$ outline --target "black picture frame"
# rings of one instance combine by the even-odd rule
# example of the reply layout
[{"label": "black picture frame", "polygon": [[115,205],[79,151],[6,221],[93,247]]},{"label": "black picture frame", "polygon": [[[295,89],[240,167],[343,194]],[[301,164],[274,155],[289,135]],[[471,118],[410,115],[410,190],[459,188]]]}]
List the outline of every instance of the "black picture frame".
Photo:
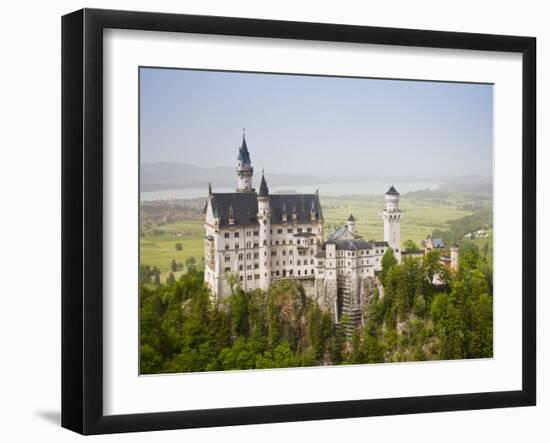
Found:
[{"label": "black picture frame", "polygon": [[[536,38],[526,37],[386,28],[207,16],[83,9],[64,16],[62,20],[62,426],[82,434],[94,434],[312,420],[536,405],[536,94]],[[310,40],[506,52],[522,54],[523,83],[522,114],[523,201],[522,264],[522,390],[491,392],[297,404],[289,404],[122,415],[103,415],[103,344],[102,340],[103,310],[102,288],[103,246],[103,144],[103,31],[108,28]]]}]

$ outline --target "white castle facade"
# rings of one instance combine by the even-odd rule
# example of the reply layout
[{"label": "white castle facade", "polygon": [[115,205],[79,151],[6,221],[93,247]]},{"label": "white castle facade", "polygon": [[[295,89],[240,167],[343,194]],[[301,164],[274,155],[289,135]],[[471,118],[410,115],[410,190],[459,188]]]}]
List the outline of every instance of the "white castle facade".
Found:
[{"label": "white castle facade", "polygon": [[355,218],[351,214],[347,221],[325,240],[323,229],[324,220],[318,192],[310,194],[270,194],[263,172],[258,193],[252,186],[253,169],[244,134],[237,161],[237,190],[232,193],[213,193],[210,186],[205,212],[205,281],[216,298],[222,299],[231,293],[231,284],[239,284],[243,290],[268,289],[273,282],[279,279],[294,279],[300,281],[308,294],[316,299],[322,307],[330,312],[335,322],[339,322],[343,314],[347,315],[352,325],[360,323],[363,304],[376,285],[375,272],[381,270],[382,257],[388,248],[393,249],[397,259],[401,260],[400,239],[400,229],[402,212],[399,208],[399,192],[392,186],[385,195],[386,207],[379,213],[384,222],[384,241],[366,241],[357,233]]}]

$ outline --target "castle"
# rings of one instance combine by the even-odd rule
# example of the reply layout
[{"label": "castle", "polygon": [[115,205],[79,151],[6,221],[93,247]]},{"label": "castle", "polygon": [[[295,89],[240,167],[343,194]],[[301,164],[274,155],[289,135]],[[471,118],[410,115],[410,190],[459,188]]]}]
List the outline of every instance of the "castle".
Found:
[{"label": "castle", "polygon": [[366,298],[371,296],[377,281],[374,273],[381,270],[382,258],[388,248],[392,248],[397,259],[401,262],[400,233],[402,212],[399,208],[399,193],[392,185],[385,195],[386,206],[379,214],[384,222],[384,241],[366,241],[357,232],[355,219],[351,214],[346,222],[324,241],[323,216],[318,191],[312,194],[270,194],[263,170],[258,193],[252,186],[253,169],[244,133],[237,160],[237,190],[232,193],[213,193],[210,185],[205,211],[205,281],[216,298],[222,299],[231,293],[233,285],[238,284],[245,290],[268,290],[271,284],[278,279],[298,279],[310,296],[316,299],[321,306],[330,313],[337,324],[343,315],[347,315],[351,326],[357,326],[362,320],[362,311]]}]

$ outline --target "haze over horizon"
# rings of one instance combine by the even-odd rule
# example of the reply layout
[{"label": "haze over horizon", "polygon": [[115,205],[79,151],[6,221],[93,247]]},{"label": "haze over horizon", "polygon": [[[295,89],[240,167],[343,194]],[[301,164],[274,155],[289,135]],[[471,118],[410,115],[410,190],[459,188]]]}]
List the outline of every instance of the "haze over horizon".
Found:
[{"label": "haze over horizon", "polygon": [[423,177],[492,176],[493,162],[493,85],[395,80],[366,79],[180,70],[172,69],[140,68],[140,143],[142,164],[162,162],[188,164],[203,168],[234,167],[242,136],[242,128],[246,126],[246,138],[256,176],[264,167],[267,174],[300,174],[319,177]]}]

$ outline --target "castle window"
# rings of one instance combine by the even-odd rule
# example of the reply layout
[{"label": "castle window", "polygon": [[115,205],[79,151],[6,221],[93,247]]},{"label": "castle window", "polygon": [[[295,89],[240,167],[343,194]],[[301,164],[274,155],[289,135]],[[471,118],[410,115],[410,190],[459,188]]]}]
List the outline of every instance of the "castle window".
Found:
[{"label": "castle window", "polygon": [[239,249],[239,244],[237,243],[235,243],[235,249]]},{"label": "castle window", "polygon": [[247,280],[252,280],[252,276],[251,275],[247,275]]},{"label": "castle window", "polygon": [[301,271],[299,269],[298,271],[298,275],[301,275]]},{"label": "castle window", "polygon": [[258,236],[259,235],[259,231],[254,231],[253,234],[254,236]]},{"label": "castle window", "polygon": [[256,263],[254,266],[254,269],[258,269],[259,267],[260,266]]},{"label": "castle window", "polygon": [[230,262],[230,256],[228,255],[226,255],[224,259],[226,263],[227,262]]},{"label": "castle window", "polygon": [[253,246],[254,248],[258,248],[259,247],[259,243],[257,243],[255,242]]},{"label": "castle window", "polygon": [[250,264],[248,264],[246,268],[247,270],[251,270],[252,268]]},{"label": "castle window", "polygon": [[314,244],[314,239],[312,239],[314,238],[310,239],[310,244]]},{"label": "castle window", "polygon": [[239,253],[238,258],[239,261],[242,261],[243,259],[243,254],[241,253]]},{"label": "castle window", "polygon": [[271,251],[271,255],[272,257],[276,256],[276,251]]},{"label": "castle window", "polygon": [[293,229],[292,228],[288,228],[287,230],[288,231],[286,232],[291,234],[293,231]]},{"label": "castle window", "polygon": [[279,240],[276,240],[275,243],[277,245],[279,245]]},{"label": "castle window", "polygon": [[252,232],[250,231],[246,231],[246,236],[249,237],[251,236]]},{"label": "castle window", "polygon": [[225,244],[225,250],[229,250],[229,246],[230,248],[229,244]]},{"label": "castle window", "polygon": [[239,266],[239,271],[243,271],[243,266],[241,263]]},{"label": "castle window", "polygon": [[312,228],[310,227],[308,227],[307,230],[308,233],[311,233],[312,232]]},{"label": "castle window", "polygon": [[277,276],[281,275],[280,274],[279,270],[277,270],[276,273]]},{"label": "castle window", "polygon": [[302,228],[297,228],[297,232],[300,233],[302,233]]},{"label": "castle window", "polygon": [[286,240],[282,240],[282,244],[285,245],[286,244]]},{"label": "castle window", "polygon": [[308,272],[306,268],[304,271],[304,275],[307,275]]},{"label": "castle window", "polygon": [[235,232],[234,235],[235,238],[239,238],[239,232]]},{"label": "castle window", "polygon": [[241,274],[240,279],[241,283],[243,281],[243,277]]},{"label": "castle window", "polygon": [[254,278],[257,279],[261,278],[260,277],[260,275],[259,274],[255,274]]},{"label": "castle window", "polygon": [[255,252],[257,253],[254,253],[254,259],[258,259],[259,257],[259,253]]},{"label": "castle window", "polygon": [[246,256],[247,260],[250,260],[251,258],[251,253],[247,253]]},{"label": "castle window", "polygon": [[283,256],[287,255],[286,254],[286,250],[283,250],[282,253]]},{"label": "castle window", "polygon": [[301,260],[298,260],[297,263],[298,266],[302,265],[301,264]]},{"label": "castle window", "polygon": [[229,238],[230,237],[230,233],[229,232],[225,232],[224,235],[225,238]]},{"label": "castle window", "polygon": [[231,270],[231,268],[230,267],[226,267],[225,270],[225,272],[230,272]]},{"label": "castle window", "polygon": [[283,230],[281,229],[277,229],[277,234],[282,234],[283,232]]},{"label": "castle window", "polygon": [[301,243],[300,239],[297,239],[297,244],[301,244]]},{"label": "castle window", "polygon": [[270,234],[273,234],[273,230],[271,228],[270,230]]}]

